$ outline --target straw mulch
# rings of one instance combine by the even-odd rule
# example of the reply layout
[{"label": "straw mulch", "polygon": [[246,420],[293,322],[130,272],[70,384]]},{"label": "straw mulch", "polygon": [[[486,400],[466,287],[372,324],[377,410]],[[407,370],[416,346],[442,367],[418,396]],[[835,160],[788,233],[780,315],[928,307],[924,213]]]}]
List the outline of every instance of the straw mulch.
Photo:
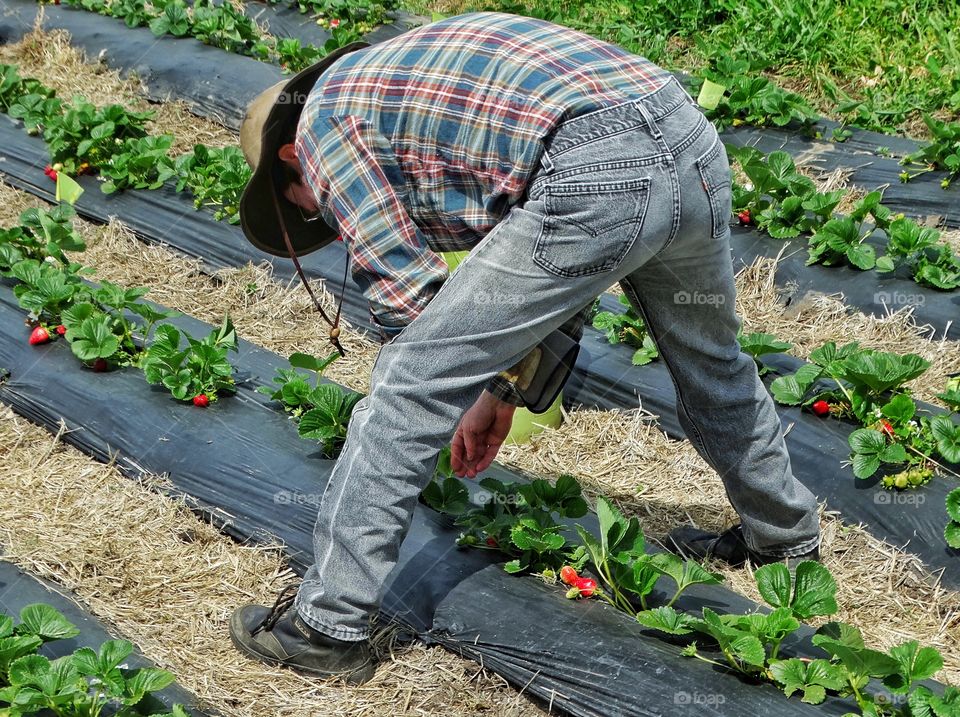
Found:
[{"label": "straw mulch", "polygon": [[479,715],[543,715],[542,711],[494,674],[441,648],[416,645],[393,648],[371,682],[359,687],[299,676],[294,671],[268,667],[246,658],[234,649],[227,633],[228,617],[237,606],[248,603],[272,604],[278,590],[293,578],[277,548],[240,546],[194,515],[182,502],[154,491],[165,483],[158,477],[142,485],[123,476],[115,467],[98,463],[48,433],[0,406],[0,541],[2,556],[34,574],[55,581],[75,593],[97,615],[114,625],[114,633],[134,641],[151,660],[175,674],[179,683],[199,697],[199,708],[234,717],[291,717],[303,715],[339,715],[357,717],[404,715],[470,716]]},{"label": "straw mulch", "polygon": [[212,121],[191,114],[186,104],[178,100],[156,104],[145,101],[140,85],[133,76],[122,80],[118,71],[109,69],[105,63],[89,62],[82,51],[71,46],[69,34],[63,30],[46,31],[36,28],[19,42],[0,46],[0,62],[19,65],[20,76],[36,78],[55,90],[62,99],[69,100],[75,95],[81,95],[98,107],[115,103],[137,111],[151,110],[155,113],[148,127],[152,134],[171,134],[176,139],[170,153],[177,155],[191,151],[195,144],[201,143],[211,147],[220,147],[239,144],[235,133]]}]

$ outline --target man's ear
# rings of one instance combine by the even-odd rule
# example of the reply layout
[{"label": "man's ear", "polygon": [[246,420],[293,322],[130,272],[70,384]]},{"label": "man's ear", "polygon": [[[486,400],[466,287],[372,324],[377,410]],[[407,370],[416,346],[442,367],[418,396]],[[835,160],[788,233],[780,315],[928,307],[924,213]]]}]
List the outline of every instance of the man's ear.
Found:
[{"label": "man's ear", "polygon": [[278,155],[280,159],[286,163],[299,163],[294,143],[288,143],[280,146],[278,150]]}]

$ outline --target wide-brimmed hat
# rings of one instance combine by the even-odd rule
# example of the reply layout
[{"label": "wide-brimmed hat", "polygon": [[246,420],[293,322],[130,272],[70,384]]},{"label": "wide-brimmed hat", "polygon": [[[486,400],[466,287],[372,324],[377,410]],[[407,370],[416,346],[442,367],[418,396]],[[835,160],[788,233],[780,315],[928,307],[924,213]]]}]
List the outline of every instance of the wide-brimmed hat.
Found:
[{"label": "wide-brimmed hat", "polygon": [[241,148],[253,174],[243,193],[239,206],[242,228],[247,239],[259,249],[272,255],[285,256],[289,254],[277,214],[279,209],[294,252],[298,255],[317,250],[334,240],[338,232],[321,220],[306,222],[299,209],[282,195],[280,186],[283,178],[283,165],[277,154],[293,121],[299,117],[308,96],[322,73],[342,55],[370,46],[365,42],[355,42],[335,50],[313,65],[301,71],[288,80],[277,83],[258,95],[249,105],[240,130]]}]

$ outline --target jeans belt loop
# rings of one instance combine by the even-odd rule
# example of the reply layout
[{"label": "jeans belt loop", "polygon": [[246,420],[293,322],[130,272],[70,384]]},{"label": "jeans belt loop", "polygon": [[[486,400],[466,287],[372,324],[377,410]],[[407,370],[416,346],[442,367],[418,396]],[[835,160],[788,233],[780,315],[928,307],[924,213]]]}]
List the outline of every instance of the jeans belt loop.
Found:
[{"label": "jeans belt loop", "polygon": [[642,117],[653,138],[659,140],[662,138],[662,134],[657,124],[653,118],[649,110],[643,104],[642,99],[634,104]]},{"label": "jeans belt loop", "polygon": [[548,173],[553,171],[554,165],[547,152],[545,148],[541,154],[540,161],[541,165],[544,171]]}]

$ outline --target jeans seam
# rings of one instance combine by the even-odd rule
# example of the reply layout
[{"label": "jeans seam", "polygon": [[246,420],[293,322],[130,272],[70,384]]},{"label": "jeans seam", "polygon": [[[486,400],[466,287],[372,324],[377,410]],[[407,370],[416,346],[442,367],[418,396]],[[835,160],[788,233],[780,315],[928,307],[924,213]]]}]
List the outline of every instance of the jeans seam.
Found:
[{"label": "jeans seam", "polygon": [[[651,323],[641,300],[627,277],[623,281],[625,291],[631,300],[635,302],[644,320],[646,327],[656,345],[657,343],[656,332]],[[660,354],[674,384],[677,397],[678,406],[689,418],[690,414],[683,399],[680,383],[676,380],[676,375],[670,361],[665,354]],[[688,436],[703,453],[703,455],[711,465],[719,465],[707,448],[698,428],[693,420],[690,420],[691,427],[695,436]]]}]

